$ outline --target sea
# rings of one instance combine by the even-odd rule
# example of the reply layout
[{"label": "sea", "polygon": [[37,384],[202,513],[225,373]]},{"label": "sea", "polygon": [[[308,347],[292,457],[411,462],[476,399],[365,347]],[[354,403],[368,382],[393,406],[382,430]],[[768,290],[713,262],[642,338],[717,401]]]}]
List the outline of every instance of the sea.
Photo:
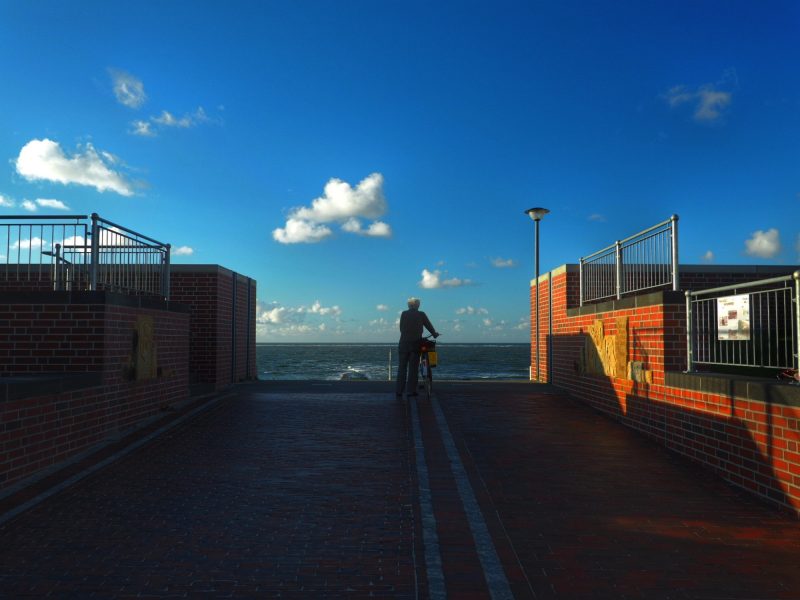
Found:
[{"label": "sea", "polygon": [[[261,343],[256,345],[256,357],[259,380],[334,380],[349,379],[387,380],[396,375],[397,367],[397,344],[373,344],[331,343],[322,344],[302,343],[285,344],[277,343]],[[530,344],[466,344],[441,342],[437,345],[438,365],[433,373],[435,378],[446,380],[529,380]]]}]

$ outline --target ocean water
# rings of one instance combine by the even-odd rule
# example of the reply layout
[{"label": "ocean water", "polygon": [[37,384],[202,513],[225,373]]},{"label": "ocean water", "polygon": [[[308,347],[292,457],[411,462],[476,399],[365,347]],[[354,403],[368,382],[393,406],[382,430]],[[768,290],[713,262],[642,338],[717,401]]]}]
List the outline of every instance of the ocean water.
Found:
[{"label": "ocean water", "polygon": [[[350,376],[363,376],[370,380],[388,380],[391,353],[391,375],[397,375],[397,344],[256,344],[256,357],[259,380],[304,380],[308,379],[339,380],[346,372]],[[492,380],[529,380],[530,348],[529,344],[450,344],[441,342],[437,345],[438,363],[433,376],[438,379],[461,380],[475,379]]]}]

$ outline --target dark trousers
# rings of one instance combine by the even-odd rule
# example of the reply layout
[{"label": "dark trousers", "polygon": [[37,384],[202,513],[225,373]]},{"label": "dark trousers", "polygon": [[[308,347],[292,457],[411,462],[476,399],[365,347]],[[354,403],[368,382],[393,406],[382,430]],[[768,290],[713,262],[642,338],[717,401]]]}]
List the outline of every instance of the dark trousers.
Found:
[{"label": "dark trousers", "polygon": [[399,350],[399,361],[396,384],[396,392],[398,395],[403,393],[404,391],[409,394],[416,394],[418,381],[420,353],[419,352],[404,350]]}]

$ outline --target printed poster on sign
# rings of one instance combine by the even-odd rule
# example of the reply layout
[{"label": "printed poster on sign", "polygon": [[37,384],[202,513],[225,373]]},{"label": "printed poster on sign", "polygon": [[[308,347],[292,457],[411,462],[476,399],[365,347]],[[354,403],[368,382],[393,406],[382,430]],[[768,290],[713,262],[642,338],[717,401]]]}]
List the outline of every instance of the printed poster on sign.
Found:
[{"label": "printed poster on sign", "polygon": [[750,318],[749,295],[744,295],[730,296],[717,299],[718,331],[718,340],[725,341],[745,341],[750,340]]}]

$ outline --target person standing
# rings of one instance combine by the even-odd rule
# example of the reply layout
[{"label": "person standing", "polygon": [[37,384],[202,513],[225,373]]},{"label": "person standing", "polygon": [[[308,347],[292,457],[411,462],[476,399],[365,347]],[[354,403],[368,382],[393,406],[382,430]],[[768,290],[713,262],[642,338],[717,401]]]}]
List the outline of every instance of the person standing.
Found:
[{"label": "person standing", "polygon": [[420,345],[423,335],[423,326],[435,338],[439,336],[425,313],[419,310],[420,302],[418,298],[412,297],[408,299],[408,309],[402,312],[399,325],[400,337],[398,348],[399,361],[396,384],[396,395],[401,397],[405,390],[408,396],[417,396],[417,388],[420,353]]}]

